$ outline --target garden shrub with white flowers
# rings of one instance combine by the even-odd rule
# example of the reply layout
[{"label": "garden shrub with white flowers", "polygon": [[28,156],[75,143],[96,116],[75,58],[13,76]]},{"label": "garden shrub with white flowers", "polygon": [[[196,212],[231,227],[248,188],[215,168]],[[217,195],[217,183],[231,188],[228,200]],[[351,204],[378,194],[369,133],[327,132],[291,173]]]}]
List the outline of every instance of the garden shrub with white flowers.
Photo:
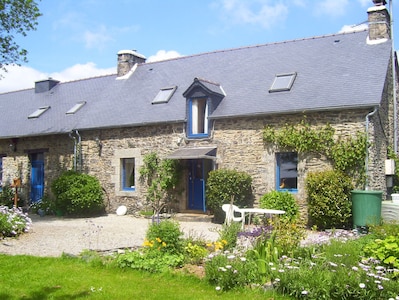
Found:
[{"label": "garden shrub with white flowers", "polygon": [[10,208],[7,206],[0,206],[0,239],[7,237],[14,237],[19,235],[29,230],[32,223],[31,219],[19,208]]},{"label": "garden shrub with white flowers", "polygon": [[[204,280],[215,287],[215,291],[219,293],[234,289],[260,289],[265,291],[265,295],[281,295],[295,299],[390,299],[399,300],[399,269],[390,256],[397,256],[397,238],[393,233],[399,231],[399,224],[389,224],[371,227],[369,233],[365,235],[350,231],[325,232],[322,238],[313,240],[305,246],[300,244],[303,237],[303,227],[299,224],[288,222],[269,223],[264,226],[257,226],[252,229],[238,232],[234,224],[223,226],[219,232],[219,241],[207,242],[191,237],[184,239],[178,221],[164,220],[150,225],[142,248],[116,256],[118,267],[138,269],[153,272],[163,272],[181,268],[185,264],[196,264],[205,271]],[[251,244],[245,246],[241,243],[243,238]],[[232,241],[237,235],[239,239]],[[228,245],[234,242],[234,246]]]}]

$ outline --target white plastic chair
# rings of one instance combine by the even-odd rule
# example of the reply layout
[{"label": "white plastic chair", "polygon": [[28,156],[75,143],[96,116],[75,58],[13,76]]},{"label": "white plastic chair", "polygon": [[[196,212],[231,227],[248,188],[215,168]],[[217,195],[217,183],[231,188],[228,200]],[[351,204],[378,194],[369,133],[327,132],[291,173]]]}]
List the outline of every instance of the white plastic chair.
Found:
[{"label": "white plastic chair", "polygon": [[[237,222],[242,222],[243,225],[245,221],[245,214],[236,206],[232,204],[223,204],[222,206],[222,210],[226,213],[225,224],[230,225],[232,221]],[[235,213],[239,214],[239,216],[235,216],[237,215]]]}]

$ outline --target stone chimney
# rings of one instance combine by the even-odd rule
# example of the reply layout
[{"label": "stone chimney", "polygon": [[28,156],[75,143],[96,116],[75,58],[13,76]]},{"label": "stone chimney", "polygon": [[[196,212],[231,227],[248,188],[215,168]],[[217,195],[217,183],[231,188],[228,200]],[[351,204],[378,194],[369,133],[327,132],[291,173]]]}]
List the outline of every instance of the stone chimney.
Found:
[{"label": "stone chimney", "polygon": [[49,91],[59,83],[60,81],[55,80],[50,77],[50,78],[44,80],[38,81],[35,82],[35,93],[40,93]]},{"label": "stone chimney", "polygon": [[126,75],[132,68],[135,64],[143,63],[146,61],[146,57],[138,53],[134,50],[122,50],[117,53],[118,57],[117,74],[118,77]]},{"label": "stone chimney", "polygon": [[384,41],[391,38],[391,33],[390,24],[391,26],[390,14],[385,6],[386,2],[385,0],[373,0],[374,6],[369,8],[367,12],[368,16],[369,35],[368,37],[369,41],[377,41],[379,40]]}]

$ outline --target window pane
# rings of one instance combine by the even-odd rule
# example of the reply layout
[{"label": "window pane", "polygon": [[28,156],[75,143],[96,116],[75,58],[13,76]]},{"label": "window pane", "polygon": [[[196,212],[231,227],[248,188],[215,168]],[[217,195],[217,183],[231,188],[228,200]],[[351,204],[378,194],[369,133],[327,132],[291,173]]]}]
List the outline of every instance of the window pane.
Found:
[{"label": "window pane", "polygon": [[122,189],[134,189],[135,187],[135,162],[134,158],[125,158],[123,159],[122,160]]},{"label": "window pane", "polygon": [[283,153],[277,153],[277,171],[278,189],[297,189],[297,181],[298,173],[297,169],[298,159],[297,153],[293,152],[285,152]]},{"label": "window pane", "polygon": [[191,118],[192,116],[191,125],[191,133],[194,134],[204,134],[208,133],[208,126],[207,113],[208,115],[207,107],[207,103],[206,99],[194,99],[192,100],[191,111]]}]

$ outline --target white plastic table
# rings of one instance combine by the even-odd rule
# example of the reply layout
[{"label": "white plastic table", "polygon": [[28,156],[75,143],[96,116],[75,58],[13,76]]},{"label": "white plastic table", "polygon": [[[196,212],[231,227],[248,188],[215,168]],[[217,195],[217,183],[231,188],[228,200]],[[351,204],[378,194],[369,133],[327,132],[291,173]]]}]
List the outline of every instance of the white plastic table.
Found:
[{"label": "white plastic table", "polygon": [[283,214],[286,212],[282,210],[269,209],[253,208],[241,208],[239,209],[244,215],[244,217],[242,219],[242,229],[244,229],[245,221],[245,213],[248,213],[249,216],[248,221],[248,226],[250,223],[252,214],[256,214],[273,215],[278,215]]}]

